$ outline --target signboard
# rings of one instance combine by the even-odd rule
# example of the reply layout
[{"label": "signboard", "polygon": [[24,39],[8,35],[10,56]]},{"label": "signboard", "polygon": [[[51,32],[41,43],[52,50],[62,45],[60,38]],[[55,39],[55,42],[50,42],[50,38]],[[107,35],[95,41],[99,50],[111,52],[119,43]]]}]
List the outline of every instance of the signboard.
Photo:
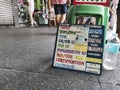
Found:
[{"label": "signboard", "polygon": [[104,27],[102,26],[86,26],[86,27],[82,25],[77,25],[61,24],[58,28],[58,32],[57,34],[55,48],[53,62],[53,67],[56,67],[68,69],[81,71],[89,73],[96,74],[100,75],[101,74],[102,64],[103,53],[104,39]]},{"label": "signboard", "polygon": [[73,5],[80,4],[96,4],[105,6],[109,6],[109,0],[73,0]]}]

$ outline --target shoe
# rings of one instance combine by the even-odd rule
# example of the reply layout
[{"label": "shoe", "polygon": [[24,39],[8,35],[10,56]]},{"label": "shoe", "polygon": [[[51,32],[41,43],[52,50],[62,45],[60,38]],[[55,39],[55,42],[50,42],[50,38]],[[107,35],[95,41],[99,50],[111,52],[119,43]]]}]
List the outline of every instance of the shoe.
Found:
[{"label": "shoe", "polygon": [[34,25],[30,25],[29,27],[36,27]]},{"label": "shoe", "polygon": [[33,24],[34,26],[38,26],[37,22],[34,22]]}]

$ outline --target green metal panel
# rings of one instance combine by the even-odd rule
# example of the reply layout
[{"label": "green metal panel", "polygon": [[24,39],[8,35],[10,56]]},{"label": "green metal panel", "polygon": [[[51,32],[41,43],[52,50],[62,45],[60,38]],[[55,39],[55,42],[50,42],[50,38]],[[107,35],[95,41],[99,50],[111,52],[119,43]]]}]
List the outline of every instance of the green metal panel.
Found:
[{"label": "green metal panel", "polygon": [[41,0],[35,0],[35,9],[40,10],[41,10],[40,4],[41,2]]}]

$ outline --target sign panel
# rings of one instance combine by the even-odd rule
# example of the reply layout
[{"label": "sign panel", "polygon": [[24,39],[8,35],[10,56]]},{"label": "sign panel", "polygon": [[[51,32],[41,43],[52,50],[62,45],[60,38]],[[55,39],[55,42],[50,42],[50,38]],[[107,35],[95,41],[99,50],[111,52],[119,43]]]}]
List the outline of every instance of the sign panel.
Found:
[{"label": "sign panel", "polygon": [[79,4],[96,4],[105,6],[109,6],[109,0],[73,0],[73,3],[74,5]]},{"label": "sign panel", "polygon": [[54,53],[53,66],[56,67],[68,69],[81,71],[89,73],[97,74],[99,75],[101,74],[102,64],[103,53],[104,39],[104,27],[102,26],[86,26],[86,27],[82,25],[76,25],[62,24],[58,26],[58,31],[56,39],[55,49]]}]

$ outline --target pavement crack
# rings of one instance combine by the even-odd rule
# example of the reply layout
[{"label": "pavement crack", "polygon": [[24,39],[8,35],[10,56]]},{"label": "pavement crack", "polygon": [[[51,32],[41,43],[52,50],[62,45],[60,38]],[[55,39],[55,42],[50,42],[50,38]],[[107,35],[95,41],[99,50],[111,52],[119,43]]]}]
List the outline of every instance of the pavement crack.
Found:
[{"label": "pavement crack", "polygon": [[102,90],[102,86],[100,81],[99,78],[97,78],[98,82],[99,85]]},{"label": "pavement crack", "polygon": [[23,70],[16,69],[3,67],[0,67],[0,69],[7,70],[7,71],[11,71],[15,72],[13,71],[18,72],[22,72],[32,74],[37,74],[44,75],[51,76],[51,77],[55,75],[46,74],[39,72],[34,72]]},{"label": "pavement crack", "polygon": [[120,86],[120,83],[116,83],[117,86]]}]

